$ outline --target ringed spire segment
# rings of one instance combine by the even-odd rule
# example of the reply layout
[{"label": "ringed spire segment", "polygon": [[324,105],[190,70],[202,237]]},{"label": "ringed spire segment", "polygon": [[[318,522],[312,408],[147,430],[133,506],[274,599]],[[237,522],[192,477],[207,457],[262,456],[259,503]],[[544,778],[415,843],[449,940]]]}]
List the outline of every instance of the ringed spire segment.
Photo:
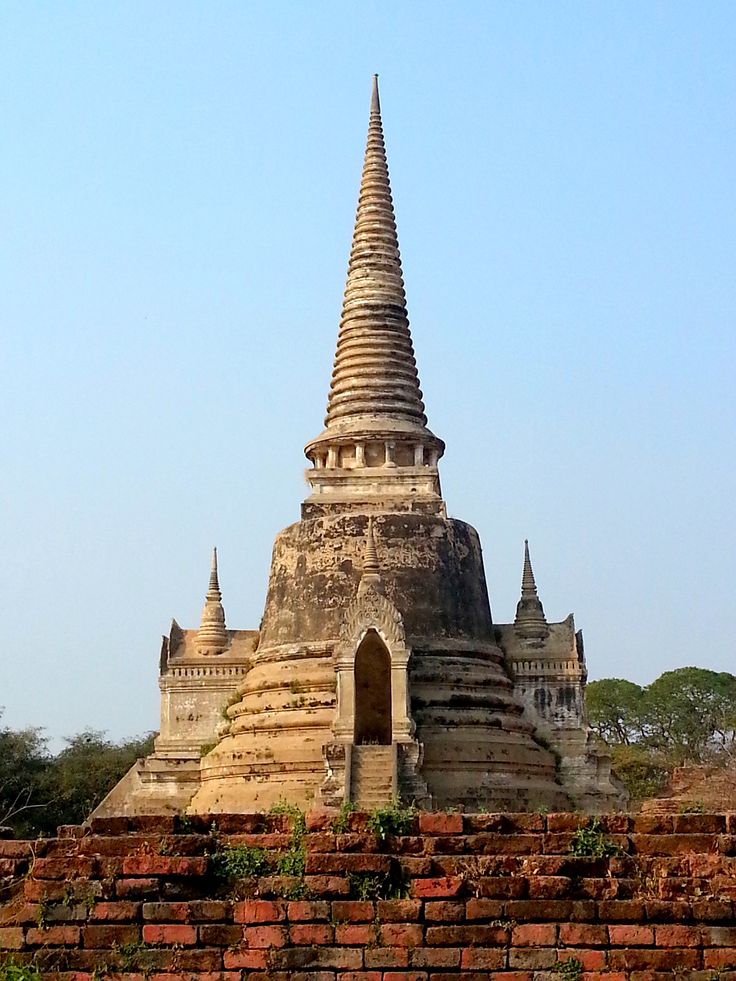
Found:
[{"label": "ringed spire segment", "polygon": [[197,633],[196,647],[200,654],[211,655],[219,654],[226,650],[230,643],[225,621],[225,615],[219,583],[217,557],[217,549],[213,548],[209,581],[200,626]]},{"label": "ringed spire segment", "polygon": [[547,624],[542,604],[539,598],[530,557],[528,540],[524,540],[524,555],[521,590],[521,596],[517,606],[515,624]]},{"label": "ringed spire segment", "polygon": [[[367,139],[335,355],[323,432],[304,449],[314,468],[306,475],[320,501],[365,499],[371,480],[379,493],[375,471],[379,468],[394,468],[394,477],[381,482],[380,494],[395,498],[415,495],[435,501],[441,501],[437,464],[445,445],[428,428],[409,323],[397,231],[383,133],[377,74],[373,76]],[[351,471],[349,481],[339,474]]]}]

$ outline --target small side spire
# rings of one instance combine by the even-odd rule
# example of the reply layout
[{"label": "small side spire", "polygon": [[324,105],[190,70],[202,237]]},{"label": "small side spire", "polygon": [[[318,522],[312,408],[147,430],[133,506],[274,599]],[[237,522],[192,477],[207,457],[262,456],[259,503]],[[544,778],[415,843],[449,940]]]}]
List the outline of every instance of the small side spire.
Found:
[{"label": "small side spire", "polygon": [[542,604],[539,598],[530,557],[528,540],[524,540],[524,558],[521,591],[521,596],[517,606],[515,624],[547,624]]},{"label": "small side spire", "polygon": [[210,655],[222,653],[230,643],[225,623],[225,614],[221,601],[222,597],[219,584],[217,556],[217,549],[214,547],[212,558],[208,589],[202,614],[201,622],[197,635],[197,649],[200,654]]}]

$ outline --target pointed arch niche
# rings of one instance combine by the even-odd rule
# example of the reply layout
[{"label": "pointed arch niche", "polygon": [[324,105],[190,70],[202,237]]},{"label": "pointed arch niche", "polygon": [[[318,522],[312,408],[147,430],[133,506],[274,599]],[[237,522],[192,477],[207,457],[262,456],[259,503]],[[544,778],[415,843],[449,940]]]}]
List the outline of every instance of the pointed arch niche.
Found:
[{"label": "pointed arch niche", "polygon": [[373,588],[364,586],[346,614],[345,624],[335,655],[337,678],[337,711],[333,731],[337,740],[358,745],[371,743],[386,744],[412,741],[415,729],[409,710],[408,665],[411,651],[407,648],[401,615],[389,600]]},{"label": "pointed arch niche", "polygon": [[392,705],[391,658],[388,649],[374,629],[369,629],[361,641],[355,654],[354,675],[355,708],[354,725],[354,745],[390,745],[392,741]]}]

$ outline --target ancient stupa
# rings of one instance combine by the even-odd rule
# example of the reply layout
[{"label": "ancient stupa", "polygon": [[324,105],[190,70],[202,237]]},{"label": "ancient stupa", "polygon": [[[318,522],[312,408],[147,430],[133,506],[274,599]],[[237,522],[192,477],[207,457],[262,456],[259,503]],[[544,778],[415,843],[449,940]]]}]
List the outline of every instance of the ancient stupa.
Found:
[{"label": "ancient stupa", "polygon": [[398,797],[426,808],[513,809],[582,807],[592,811],[612,809],[625,799],[606,753],[586,727],[583,695],[586,671],[581,637],[571,616],[558,624],[546,621],[525,544],[521,598],[513,624],[493,624],[478,535],[470,525],[447,516],[438,469],[445,444],[428,428],[409,326],[377,85],[374,77],[367,144],[324,430],[305,447],[311,492],[301,507],[301,520],[276,536],[261,631],[226,630],[215,557],[201,627],[187,632],[174,622],[161,656],[162,719],[154,755],[136,765],[97,810],[99,814],[251,812],[284,800],[302,806],[336,806],[346,799],[366,808]]}]

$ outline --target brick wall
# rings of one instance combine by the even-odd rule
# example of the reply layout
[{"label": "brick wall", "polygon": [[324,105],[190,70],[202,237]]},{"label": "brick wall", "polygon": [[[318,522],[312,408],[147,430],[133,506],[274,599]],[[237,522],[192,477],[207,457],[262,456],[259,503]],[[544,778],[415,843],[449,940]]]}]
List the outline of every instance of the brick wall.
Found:
[{"label": "brick wall", "polygon": [[[305,861],[303,875],[269,874],[296,843],[290,817],[216,815],[215,819],[136,818],[95,821],[91,830],[65,828],[56,839],[34,842],[0,841],[0,963],[35,964],[42,977],[62,981],[96,981],[102,977],[133,981],[416,981],[556,981],[563,979],[654,981],[674,977],[736,981],[736,815],[612,816],[601,818],[606,842],[619,850],[612,858],[578,857],[572,854],[574,832],[588,820],[574,814],[510,814],[470,815],[420,814],[409,833],[381,841],[367,830],[366,815],[350,815],[348,832],[335,834],[327,815],[310,815],[298,848]],[[265,871],[257,878],[227,880],[216,876],[216,855],[231,848],[255,849]],[[367,893],[388,889],[405,898],[365,899]]]}]

